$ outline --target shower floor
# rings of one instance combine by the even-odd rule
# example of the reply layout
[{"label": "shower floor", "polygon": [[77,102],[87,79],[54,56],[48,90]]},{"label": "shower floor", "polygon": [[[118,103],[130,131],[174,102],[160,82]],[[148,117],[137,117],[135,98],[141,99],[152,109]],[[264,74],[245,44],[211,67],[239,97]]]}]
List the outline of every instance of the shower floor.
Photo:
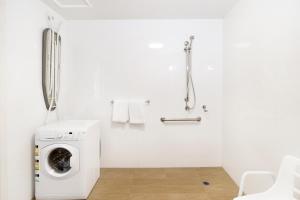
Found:
[{"label": "shower floor", "polygon": [[231,200],[237,195],[238,189],[235,184],[225,171],[221,168],[164,168],[162,169],[102,169],[101,179],[94,188],[88,200]]}]

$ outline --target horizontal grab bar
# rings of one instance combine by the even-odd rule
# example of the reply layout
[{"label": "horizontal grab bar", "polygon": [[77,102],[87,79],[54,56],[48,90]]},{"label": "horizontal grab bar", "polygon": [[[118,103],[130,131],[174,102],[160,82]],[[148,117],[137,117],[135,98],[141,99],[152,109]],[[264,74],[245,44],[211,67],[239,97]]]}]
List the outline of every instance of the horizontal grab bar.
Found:
[{"label": "horizontal grab bar", "polygon": [[[145,104],[150,104],[150,100],[145,100]],[[114,104],[114,100],[111,100],[111,104]]]},{"label": "horizontal grab bar", "polygon": [[201,117],[193,118],[183,118],[171,119],[167,119],[163,117],[159,119],[162,121],[160,122],[199,122],[201,121]]}]

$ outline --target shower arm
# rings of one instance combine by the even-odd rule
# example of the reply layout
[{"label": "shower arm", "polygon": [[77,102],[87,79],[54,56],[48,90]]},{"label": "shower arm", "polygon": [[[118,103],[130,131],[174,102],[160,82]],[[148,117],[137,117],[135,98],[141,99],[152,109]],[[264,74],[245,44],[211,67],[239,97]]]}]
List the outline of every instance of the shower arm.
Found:
[{"label": "shower arm", "polygon": [[192,65],[191,67],[191,47],[187,47],[186,54],[186,90],[187,94],[186,95],[186,101],[189,102],[189,87],[190,83],[191,69]]},{"label": "shower arm", "polygon": [[189,60],[189,56],[187,51],[186,54],[186,98],[185,100],[187,104],[189,101],[189,70],[190,66],[188,60]]}]

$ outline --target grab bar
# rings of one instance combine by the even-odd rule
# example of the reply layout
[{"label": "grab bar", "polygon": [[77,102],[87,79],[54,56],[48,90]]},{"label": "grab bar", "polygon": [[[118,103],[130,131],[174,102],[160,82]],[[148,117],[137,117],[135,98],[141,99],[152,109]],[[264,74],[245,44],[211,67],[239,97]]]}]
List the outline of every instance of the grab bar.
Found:
[{"label": "grab bar", "polygon": [[164,122],[162,123],[167,122],[199,122],[201,121],[201,117],[193,118],[182,118],[172,119],[168,119],[164,117],[160,118],[161,122]]},{"label": "grab bar", "polygon": [[[150,100],[145,100],[145,104],[150,104]],[[109,101],[112,103],[110,104],[114,104],[114,100]]]}]

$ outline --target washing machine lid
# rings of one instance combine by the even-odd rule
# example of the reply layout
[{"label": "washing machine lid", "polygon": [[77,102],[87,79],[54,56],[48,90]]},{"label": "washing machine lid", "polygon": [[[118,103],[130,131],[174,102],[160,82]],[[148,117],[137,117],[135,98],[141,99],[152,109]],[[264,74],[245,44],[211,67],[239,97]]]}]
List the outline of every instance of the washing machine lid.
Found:
[{"label": "washing machine lid", "polygon": [[89,128],[93,126],[98,123],[100,122],[96,120],[61,120],[63,121],[59,121],[51,123],[50,123],[37,129],[37,132],[47,132],[51,131],[64,132],[70,131],[79,132],[87,132]]},{"label": "washing machine lid", "polygon": [[80,162],[79,151],[77,148],[72,146],[68,144],[53,144],[45,147],[41,149],[40,160],[40,169],[42,173],[52,178],[59,179],[66,179],[70,177],[75,175],[79,170],[80,166]]},{"label": "washing machine lid", "polygon": [[67,131],[63,132],[59,131],[44,131],[36,134],[35,137],[37,140],[44,141],[77,141],[81,139],[82,137],[86,135],[85,132],[81,132]]}]

